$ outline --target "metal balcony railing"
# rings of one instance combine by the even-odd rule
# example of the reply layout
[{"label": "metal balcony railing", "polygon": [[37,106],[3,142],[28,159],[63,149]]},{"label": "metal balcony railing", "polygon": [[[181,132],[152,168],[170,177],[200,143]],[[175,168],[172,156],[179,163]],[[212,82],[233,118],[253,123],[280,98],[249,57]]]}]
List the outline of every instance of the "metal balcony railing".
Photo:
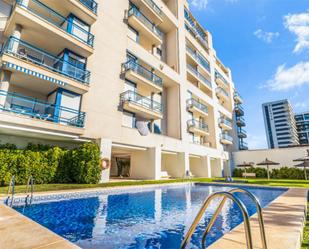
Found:
[{"label": "metal balcony railing", "polygon": [[224,84],[228,86],[229,84],[227,80],[221,75],[223,74],[220,74],[216,69],[215,73],[215,77],[218,78],[220,78],[224,83]]},{"label": "metal balcony railing", "polygon": [[5,102],[4,106],[0,106],[0,110],[26,116],[35,119],[43,121],[47,121],[64,124],[77,127],[84,127],[85,113],[78,110],[76,110],[62,106],[56,105],[52,103],[45,102],[41,100],[25,96],[17,93],[8,92],[0,90],[0,97],[5,98]]},{"label": "metal balcony railing", "polygon": [[233,127],[232,121],[226,118],[221,117],[219,120],[219,124],[220,123],[224,124],[230,127]]},{"label": "metal balcony railing", "polygon": [[149,29],[157,36],[162,40],[163,38],[163,33],[160,29],[156,27],[154,23],[153,23],[144,15],[134,6],[131,6],[131,7],[128,12],[128,17],[133,16],[133,15],[137,18]]},{"label": "metal balcony railing", "polygon": [[205,105],[192,98],[190,99],[188,99],[187,102],[187,107],[195,107],[200,110],[204,112],[204,113],[208,113],[208,107]]},{"label": "metal balcony railing", "polygon": [[223,133],[220,135],[221,139],[222,139],[232,142],[233,142],[233,137],[226,133]]},{"label": "metal balcony railing", "polygon": [[89,84],[90,77],[90,73],[88,70],[82,69],[70,62],[65,60],[61,57],[57,57],[48,53],[43,50],[32,45],[22,40],[18,39],[14,37],[10,37],[4,46],[1,52],[7,54],[26,60],[55,72],[73,79],[85,84]]},{"label": "metal balcony railing", "polygon": [[197,69],[192,66],[193,65],[187,64],[187,69],[191,72],[202,82],[211,88],[212,86],[210,81],[197,71]]},{"label": "metal balcony railing", "polygon": [[97,14],[97,10],[98,6],[97,2],[93,0],[79,0],[80,2],[94,13]]},{"label": "metal balcony railing", "polygon": [[229,95],[227,91],[220,87],[217,87],[216,90],[217,95],[218,94],[222,94],[226,96],[227,97],[229,97]]},{"label": "metal balcony railing", "polygon": [[156,12],[160,17],[162,14],[162,10],[157,6],[159,5],[155,4],[153,0],[144,0],[148,5],[149,6],[155,11],[153,12]]},{"label": "metal balcony railing", "polygon": [[204,122],[198,120],[192,119],[191,119],[187,121],[187,124],[189,128],[193,127],[197,128],[206,132],[209,132],[209,128],[207,124]]},{"label": "metal balcony railing", "polygon": [[128,102],[134,103],[135,104],[152,111],[162,114],[163,110],[163,108],[162,104],[151,99],[143,96],[133,91],[129,90],[120,95],[120,97],[121,103]]},{"label": "metal balcony railing", "polygon": [[158,86],[162,88],[163,84],[162,78],[161,78],[149,70],[139,64],[133,60],[130,60],[123,64],[123,66],[125,71],[131,70],[148,80],[152,82]]},{"label": "metal balcony railing", "polygon": [[195,51],[191,48],[188,46],[186,46],[186,48],[187,52],[201,64],[203,68],[205,68],[210,74],[210,65],[208,61],[199,53]]},{"label": "metal balcony railing", "polygon": [[197,38],[206,49],[209,49],[209,45],[204,30],[203,30],[198,26],[197,26],[195,21],[191,18],[189,11],[185,9],[184,12],[185,18],[188,22],[190,24],[190,28],[189,26],[185,24],[185,28],[196,38]]},{"label": "metal balcony railing", "polygon": [[87,30],[76,24],[72,21],[58,13],[46,5],[41,2],[37,0],[29,0],[29,3],[26,5],[23,0],[16,0],[17,5],[18,5],[28,10],[34,14],[54,25],[81,41],[92,47],[93,45],[94,39],[94,35],[92,34]]}]

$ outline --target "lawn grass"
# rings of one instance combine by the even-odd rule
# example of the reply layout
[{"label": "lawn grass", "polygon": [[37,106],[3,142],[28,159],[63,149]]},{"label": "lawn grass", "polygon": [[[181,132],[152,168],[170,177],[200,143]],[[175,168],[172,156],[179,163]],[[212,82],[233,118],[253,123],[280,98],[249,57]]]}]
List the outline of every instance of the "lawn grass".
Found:
[{"label": "lawn grass", "polygon": [[301,249],[309,249],[309,203],[308,201],[307,207],[307,211],[306,224],[304,228],[303,239],[302,245]]}]

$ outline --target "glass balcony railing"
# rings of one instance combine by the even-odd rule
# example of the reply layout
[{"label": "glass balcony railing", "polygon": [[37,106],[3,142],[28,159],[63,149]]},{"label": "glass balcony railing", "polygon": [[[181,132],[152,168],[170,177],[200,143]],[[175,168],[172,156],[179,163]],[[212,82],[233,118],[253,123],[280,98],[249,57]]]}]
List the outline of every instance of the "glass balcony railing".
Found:
[{"label": "glass balcony railing", "polygon": [[238,129],[237,132],[239,136],[243,137],[247,137],[247,133],[246,130],[242,129]]},{"label": "glass balcony railing", "polygon": [[198,72],[198,70],[191,65],[189,64],[187,64],[187,69],[192,73],[201,81],[205,84],[209,86],[211,89],[212,87],[211,83],[208,79]]},{"label": "glass balcony railing", "polygon": [[209,63],[200,53],[196,52],[191,48],[188,46],[186,46],[186,48],[187,52],[201,64],[204,69],[206,69],[210,74],[210,67]]},{"label": "glass balcony railing", "polygon": [[248,144],[249,143],[242,141],[240,143],[239,149],[242,150],[248,150]]},{"label": "glass balcony railing", "polygon": [[163,83],[162,78],[161,78],[149,70],[135,62],[134,60],[129,60],[128,62],[124,63],[124,70],[127,71],[131,70],[148,80],[152,82],[156,85],[160,87],[164,86],[163,85]]},{"label": "glass balcony railing", "polygon": [[238,117],[240,116],[236,117],[236,121],[240,124],[245,125],[245,119],[242,117]]},{"label": "glass balcony railing", "polygon": [[233,142],[233,137],[226,133],[222,133],[221,135],[221,139],[227,140],[228,141]]},{"label": "glass balcony railing", "polygon": [[151,99],[143,96],[133,91],[129,90],[120,95],[121,104],[122,103],[127,102],[131,102],[142,107],[155,112],[162,114],[163,110],[163,108],[162,104]]},{"label": "glass balcony railing", "polygon": [[94,13],[97,14],[97,10],[98,6],[97,2],[93,0],[79,0],[80,2]]},{"label": "glass balcony railing", "polygon": [[205,113],[208,113],[208,107],[205,105],[192,98],[190,99],[188,99],[187,102],[187,107],[195,107]]},{"label": "glass balcony railing", "polygon": [[217,78],[221,79],[224,83],[224,84],[228,86],[229,84],[227,80],[216,70],[215,73],[215,78]]},{"label": "glass balcony railing", "polygon": [[134,6],[131,6],[131,7],[128,12],[128,17],[133,16],[135,16],[137,18],[149,29],[162,40],[163,38],[163,33],[160,29],[156,27],[154,23],[153,23],[144,15]]},{"label": "glass balcony railing", "polygon": [[240,105],[236,105],[235,107],[235,111],[239,113],[244,113],[244,110],[242,106]]},{"label": "glass balcony railing", "polygon": [[222,116],[219,120],[219,123],[224,124],[230,127],[233,127],[232,121],[226,118],[222,118]]},{"label": "glass balcony railing", "polygon": [[162,10],[158,7],[159,6],[152,1],[154,0],[144,0],[148,5],[149,6],[153,9],[155,13],[157,13],[160,17],[162,14]]},{"label": "glass balcony railing", "polygon": [[29,0],[29,3],[26,5],[23,0],[16,0],[16,3],[20,6],[27,9],[28,10],[34,14],[54,25],[81,41],[92,47],[93,45],[94,39],[94,35],[92,34],[87,30],[76,24],[72,21],[56,12],[55,11],[44,4],[37,0]]},{"label": "glass balcony railing", "polygon": [[189,128],[193,127],[204,131],[207,132],[209,132],[209,128],[207,124],[204,122],[198,120],[192,119],[191,119],[187,121],[187,124]]},{"label": "glass balcony railing", "polygon": [[241,95],[237,92],[235,92],[234,95],[234,99],[241,99],[242,101],[242,99]]},{"label": "glass balcony railing", "polygon": [[46,102],[19,94],[4,91],[0,91],[0,96],[6,98],[4,106],[0,106],[0,110],[17,114],[26,116],[35,119],[43,121],[47,121],[78,127],[84,127],[85,113],[80,111]]},{"label": "glass balcony railing", "polygon": [[229,97],[229,95],[227,91],[220,87],[217,87],[216,90],[217,95],[218,94],[222,94],[227,97]]},{"label": "glass balcony railing", "polygon": [[90,72],[86,70],[82,69],[68,61],[66,61],[59,57],[54,56],[26,42],[22,40],[17,39],[11,36],[4,46],[1,52],[7,54],[26,60],[55,72],[73,79],[78,81],[84,84],[89,84]]}]

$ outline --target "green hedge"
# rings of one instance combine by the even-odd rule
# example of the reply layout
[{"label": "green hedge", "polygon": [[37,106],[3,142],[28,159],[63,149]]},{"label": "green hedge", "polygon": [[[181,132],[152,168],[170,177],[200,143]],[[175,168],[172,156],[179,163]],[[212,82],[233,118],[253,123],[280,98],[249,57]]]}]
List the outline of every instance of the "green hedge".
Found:
[{"label": "green hedge", "polygon": [[24,150],[18,149],[14,145],[8,144],[0,146],[0,186],[7,185],[14,174],[16,178],[16,184],[25,184],[29,176],[32,175],[35,179],[35,184],[50,183],[85,183],[89,184],[94,183],[99,183],[101,171],[100,162],[100,151],[98,145],[91,143],[86,143],[77,148],[70,150],[58,147],[53,147],[42,145],[37,145],[29,144]]},{"label": "green hedge", "polygon": [[[298,179],[300,180],[305,179],[303,169],[292,167],[282,167],[278,169],[271,169],[270,172],[270,177],[273,179]],[[267,172],[266,168],[256,167],[252,168],[247,168],[246,171],[247,172],[250,173],[256,173],[256,177],[259,178],[267,178]],[[236,168],[233,173],[234,178],[235,177],[242,177],[242,173],[244,173],[245,171],[244,169],[240,168]],[[309,170],[307,170],[307,174],[309,177]]]}]

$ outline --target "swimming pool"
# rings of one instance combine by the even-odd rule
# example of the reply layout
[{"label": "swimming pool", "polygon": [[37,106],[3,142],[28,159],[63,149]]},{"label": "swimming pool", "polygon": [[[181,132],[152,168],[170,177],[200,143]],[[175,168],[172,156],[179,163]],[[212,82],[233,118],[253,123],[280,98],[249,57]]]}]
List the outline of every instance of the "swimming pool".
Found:
[{"label": "swimming pool", "polygon": [[[132,249],[140,248],[157,249],[165,248],[170,249],[179,248],[183,237],[191,224],[203,202],[208,195],[217,191],[229,190],[234,187],[215,185],[202,185],[198,184],[188,185],[165,186],[116,192],[112,190],[108,193],[80,198],[36,203],[28,207],[18,206],[13,208],[21,213],[70,241],[83,248]],[[208,245],[220,238],[224,233],[228,232],[242,222],[240,211],[236,205],[228,201],[222,211],[210,233],[207,241]],[[263,207],[267,206],[272,201],[286,191],[286,189],[245,187],[258,197]],[[201,235],[217,205],[219,200],[212,203],[204,216],[192,238],[190,248],[200,248]],[[250,215],[256,212],[254,203],[248,198],[239,192],[238,196],[244,201]]]}]

